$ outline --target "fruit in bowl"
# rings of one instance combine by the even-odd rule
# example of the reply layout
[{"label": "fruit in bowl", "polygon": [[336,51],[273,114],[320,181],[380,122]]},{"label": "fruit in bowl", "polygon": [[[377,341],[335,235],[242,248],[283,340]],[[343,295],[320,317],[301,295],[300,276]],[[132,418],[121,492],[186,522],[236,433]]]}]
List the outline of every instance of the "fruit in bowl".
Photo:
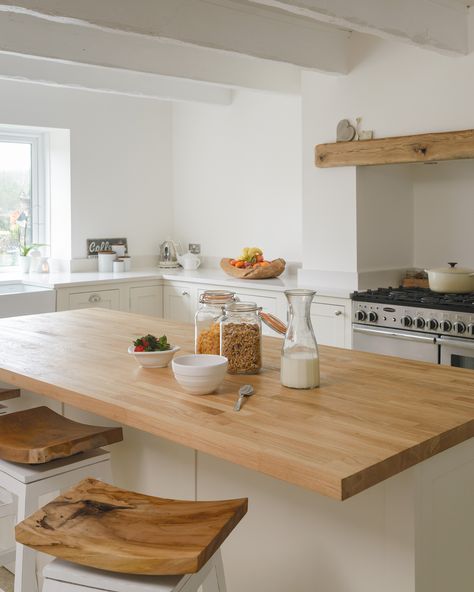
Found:
[{"label": "fruit in bowl", "polygon": [[242,269],[246,269],[250,267],[254,268],[259,267],[264,267],[270,265],[271,261],[266,261],[264,257],[263,252],[260,248],[256,247],[244,247],[241,255],[239,258],[230,260],[230,264],[237,268]]},{"label": "fruit in bowl", "polygon": [[164,335],[158,338],[150,334],[137,338],[128,349],[128,353],[134,356],[137,362],[144,368],[163,368],[167,366],[172,359],[175,353],[180,350],[180,346],[173,346],[169,344],[166,335]]},{"label": "fruit in bowl", "polygon": [[229,275],[244,279],[267,279],[277,277],[285,270],[286,262],[281,258],[270,261],[266,260],[262,250],[257,247],[245,247],[239,257],[235,259],[225,258],[221,260],[221,268]]}]

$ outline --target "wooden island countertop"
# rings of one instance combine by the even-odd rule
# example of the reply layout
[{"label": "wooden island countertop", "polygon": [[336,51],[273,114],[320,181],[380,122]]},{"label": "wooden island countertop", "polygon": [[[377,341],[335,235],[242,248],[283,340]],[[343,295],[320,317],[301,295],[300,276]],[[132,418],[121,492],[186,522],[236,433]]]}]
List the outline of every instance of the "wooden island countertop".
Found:
[{"label": "wooden island countertop", "polygon": [[[187,395],[175,381],[171,369],[142,369],[126,351],[133,339],[144,334],[167,335],[170,342],[183,347],[179,354],[193,352],[194,326],[128,313],[98,309],[90,309],[0,319],[0,380],[133,427],[339,500],[346,499],[408,468],[472,437],[474,433],[474,372],[331,347],[320,347],[321,367],[321,388],[309,392],[284,388],[279,384],[280,339],[264,338],[264,369],[259,376],[228,376],[216,394],[204,396]],[[239,385],[253,383],[256,393],[237,414],[233,409]]]}]

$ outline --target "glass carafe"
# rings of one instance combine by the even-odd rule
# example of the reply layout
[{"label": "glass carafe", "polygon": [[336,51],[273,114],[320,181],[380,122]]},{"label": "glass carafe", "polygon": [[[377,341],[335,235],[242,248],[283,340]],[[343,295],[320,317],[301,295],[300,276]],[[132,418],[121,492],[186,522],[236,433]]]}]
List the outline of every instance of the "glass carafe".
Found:
[{"label": "glass carafe", "polygon": [[289,322],[282,349],[281,360],[281,382],[283,386],[298,389],[309,389],[318,387],[320,381],[318,348],[311,321],[310,313],[312,300],[316,292],[311,290],[301,289],[284,291],[288,301]]}]

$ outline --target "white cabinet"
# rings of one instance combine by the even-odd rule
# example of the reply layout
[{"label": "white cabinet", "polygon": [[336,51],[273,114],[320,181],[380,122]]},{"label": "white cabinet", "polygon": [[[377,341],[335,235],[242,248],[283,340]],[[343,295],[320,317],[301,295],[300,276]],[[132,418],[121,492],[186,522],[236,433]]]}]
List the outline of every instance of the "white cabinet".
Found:
[{"label": "white cabinet", "polygon": [[111,289],[109,290],[101,290],[74,292],[69,294],[69,309],[98,308],[104,308],[116,310],[120,310],[120,289]]},{"label": "white cabinet", "polygon": [[173,282],[173,284],[164,286],[163,291],[163,300],[164,318],[168,320],[173,320],[179,322],[184,322],[193,323],[195,314],[197,309],[197,297],[198,292],[196,286],[189,284],[177,284]]},{"label": "white cabinet", "polygon": [[151,316],[163,316],[162,285],[162,280],[145,280],[140,282],[112,282],[92,284],[81,286],[57,288],[57,311],[90,308],[106,308],[114,310],[128,311]]},{"label": "white cabinet", "polygon": [[162,285],[151,285],[149,286],[131,286],[129,292],[129,311],[134,313],[152,316],[163,317],[163,308]]},{"label": "white cabinet", "polygon": [[351,329],[350,314],[350,300],[340,298],[316,297],[311,306],[311,319],[313,327],[318,344],[339,347],[345,347],[349,348],[351,345],[351,338],[350,333]]}]

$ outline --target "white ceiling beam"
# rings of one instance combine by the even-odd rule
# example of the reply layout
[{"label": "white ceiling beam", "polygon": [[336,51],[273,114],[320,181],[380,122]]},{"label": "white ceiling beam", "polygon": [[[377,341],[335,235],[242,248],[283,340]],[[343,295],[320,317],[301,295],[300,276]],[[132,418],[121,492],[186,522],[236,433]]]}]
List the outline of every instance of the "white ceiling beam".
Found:
[{"label": "white ceiling beam", "polygon": [[469,53],[468,26],[468,2],[461,0],[256,0],[238,0],[244,3],[249,3],[264,6],[315,20],[319,22],[379,36],[383,38],[405,42],[442,53],[461,55]]},{"label": "white ceiling beam", "polygon": [[81,64],[75,64],[42,58],[0,52],[0,79],[39,84],[49,86],[76,89],[151,99],[200,102],[213,104],[228,105],[232,103],[233,91],[222,86],[207,84],[173,77]]},{"label": "white ceiling beam", "polygon": [[0,51],[12,54],[41,57],[56,61],[83,64],[185,79],[237,88],[244,88],[299,95],[301,81],[300,68],[289,64],[257,59],[232,53],[218,52],[185,44],[163,42],[159,39],[130,33],[116,32],[78,25],[66,25],[21,14],[0,11]]},{"label": "white ceiling beam", "polygon": [[1,10],[35,16],[56,24],[100,28],[102,32],[118,31],[133,33],[164,42],[177,42],[274,61],[287,63],[324,72],[337,73],[347,73],[347,49],[349,33],[334,27],[330,27],[296,15],[272,11],[252,4],[228,0],[81,0],[15,0],[0,3]]}]

